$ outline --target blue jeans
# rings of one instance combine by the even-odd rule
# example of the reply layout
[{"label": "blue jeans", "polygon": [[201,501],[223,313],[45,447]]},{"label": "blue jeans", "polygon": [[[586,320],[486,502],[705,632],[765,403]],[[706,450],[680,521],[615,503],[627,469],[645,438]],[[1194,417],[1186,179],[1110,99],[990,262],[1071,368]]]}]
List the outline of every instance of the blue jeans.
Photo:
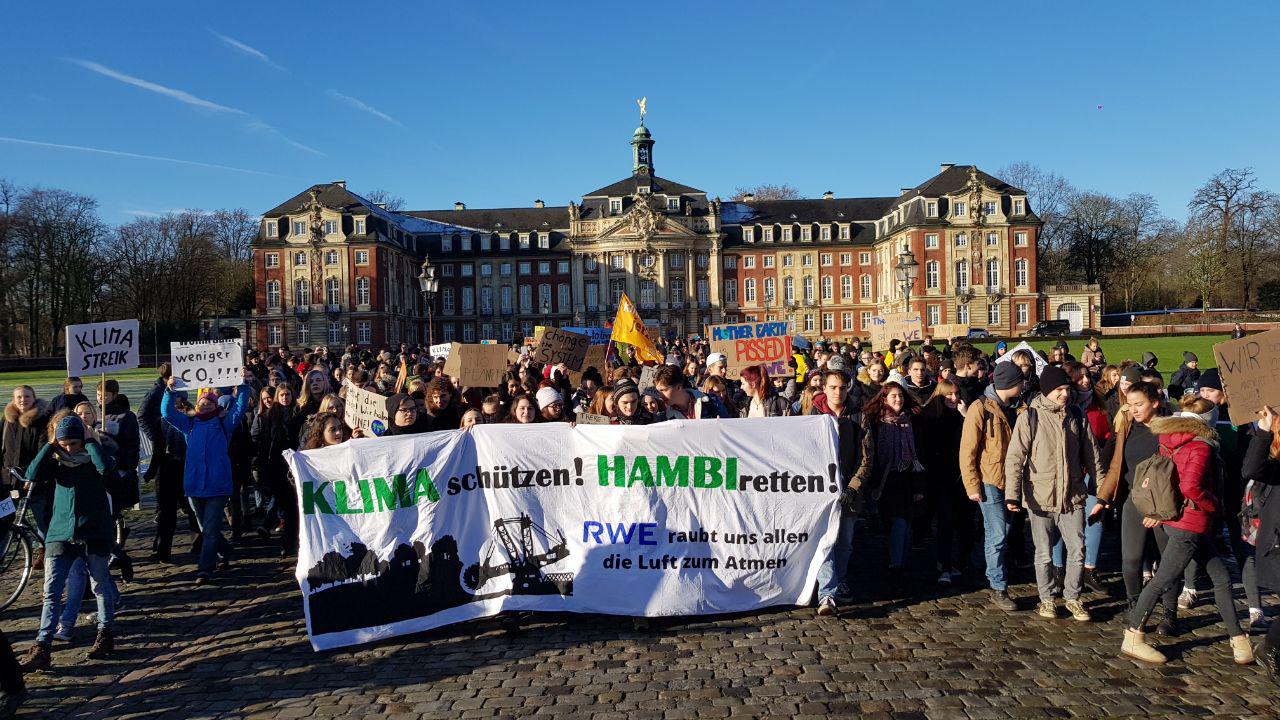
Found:
[{"label": "blue jeans", "polygon": [[889,546],[889,568],[896,568],[903,567],[910,542],[909,537],[910,522],[907,518],[899,517],[891,518],[888,540]]},{"label": "blue jeans", "polygon": [[62,599],[68,576],[77,560],[83,559],[88,568],[92,589],[96,597],[98,609],[98,629],[103,630],[111,629],[114,613],[115,587],[108,568],[110,544],[105,542],[99,547],[90,548],[87,543],[59,542],[48,542],[45,548],[43,602],[40,625],[36,642],[43,644],[51,643],[56,624],[61,615],[63,603]]},{"label": "blue jeans", "polygon": [[[1088,494],[1084,508],[1085,516],[1085,527],[1084,531],[1085,545],[1085,553],[1084,566],[1088,568],[1096,568],[1098,563],[1103,535],[1104,526],[1101,520],[1092,524],[1087,523],[1091,512],[1098,503],[1096,496]],[[1063,568],[1065,564],[1065,544],[1060,537],[1052,549],[1052,564],[1057,568]]]},{"label": "blue jeans", "polygon": [[[66,583],[66,598],[59,625],[63,628],[68,630],[75,627],[77,618],[84,598],[84,592],[90,581],[90,576],[86,564],[82,558],[77,558],[70,569]],[[112,594],[112,602],[113,610],[119,607],[119,592],[113,581],[109,590]]]},{"label": "blue jeans", "polygon": [[854,539],[857,516],[841,511],[836,538],[830,554],[821,564],[817,578],[819,599],[829,597],[834,598],[846,576]]},{"label": "blue jeans", "polygon": [[197,567],[197,575],[209,576],[215,570],[218,556],[230,557],[230,545],[222,533],[224,510],[230,496],[216,496],[204,498],[189,498],[192,507],[195,511],[202,535],[202,545]]},{"label": "blue jeans", "polygon": [[979,504],[983,519],[984,535],[984,552],[986,568],[986,576],[991,590],[1003,591],[1007,589],[1004,562],[1004,558],[1009,530],[1009,523],[1006,513],[1003,489],[984,483],[981,486],[982,499]]}]

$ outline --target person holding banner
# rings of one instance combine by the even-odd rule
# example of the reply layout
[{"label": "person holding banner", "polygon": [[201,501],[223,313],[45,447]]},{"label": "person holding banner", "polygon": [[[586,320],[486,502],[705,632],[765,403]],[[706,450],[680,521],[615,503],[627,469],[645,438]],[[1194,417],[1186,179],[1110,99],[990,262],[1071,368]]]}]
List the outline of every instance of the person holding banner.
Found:
[{"label": "person holding banner", "polygon": [[814,395],[813,414],[827,414],[835,418],[837,425],[839,473],[844,486],[841,498],[841,514],[836,539],[830,554],[823,562],[818,575],[818,615],[827,616],[836,614],[837,601],[847,601],[852,594],[845,582],[855,534],[856,522],[861,511],[860,478],[855,483],[855,473],[864,465],[863,460],[868,450],[865,444],[867,437],[860,426],[861,414],[847,401],[851,382],[842,371],[826,370],[821,373],[822,393]]},{"label": "person holding banner", "polygon": [[216,389],[208,389],[199,396],[192,416],[178,410],[175,401],[172,376],[161,405],[162,417],[184,436],[187,448],[184,469],[184,491],[197,515],[202,535],[202,545],[198,563],[196,585],[210,583],[219,554],[228,563],[231,547],[221,532],[225,507],[234,489],[229,454],[230,437],[250,406],[252,395],[248,381],[249,371],[245,370],[241,373],[245,379],[235,392],[235,402],[224,415],[218,405]]},{"label": "person holding banner", "polygon": [[340,444],[352,438],[352,431],[344,422],[342,412],[324,412],[317,415],[309,427],[307,435],[300,449],[311,450]]},{"label": "person holding banner", "polygon": [[[298,514],[296,494],[283,457],[284,450],[297,450],[300,439],[301,428],[306,418],[295,403],[293,391],[289,384],[277,386],[271,409],[257,416],[251,429],[251,436],[256,447],[260,471],[260,482],[265,481],[271,492],[274,511],[279,514],[284,523],[281,538],[281,557],[287,557],[296,551]],[[269,507],[268,516],[272,513]]]},{"label": "person holding banner", "polygon": [[36,640],[21,661],[22,671],[27,672],[47,669],[51,664],[51,649],[55,626],[61,615],[63,594],[69,572],[78,558],[87,564],[98,608],[98,635],[88,657],[103,658],[114,652],[113,617],[115,592],[108,565],[113,535],[110,506],[104,479],[112,469],[110,461],[98,443],[88,437],[85,426],[78,416],[66,414],[54,426],[51,440],[43,446],[31,463],[27,477],[33,484],[51,486],[53,497],[46,539],[42,614]]}]

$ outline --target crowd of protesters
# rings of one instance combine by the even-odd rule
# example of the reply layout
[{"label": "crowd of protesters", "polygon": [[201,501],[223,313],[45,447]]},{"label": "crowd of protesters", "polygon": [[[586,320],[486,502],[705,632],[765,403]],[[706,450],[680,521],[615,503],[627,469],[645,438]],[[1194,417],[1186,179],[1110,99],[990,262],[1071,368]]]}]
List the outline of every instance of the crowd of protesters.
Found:
[{"label": "crowd of protesters", "polygon": [[[29,386],[16,387],[4,415],[3,465],[31,481],[31,509],[43,539],[43,606],[38,634],[19,664],[28,672],[50,667],[54,641],[70,641],[82,599],[93,596],[97,633],[90,657],[114,653],[113,617],[126,600],[117,583],[133,579],[123,510],[138,504],[140,481],[154,481],[155,531],[150,562],[195,562],[195,584],[215,583],[243,542],[275,542],[283,558],[298,551],[298,503],[283,453],[338,444],[363,434],[344,423],[344,398],[350,385],[385,396],[388,436],[468,428],[478,424],[569,422],[586,412],[625,426],[684,420],[830,415],[837,423],[839,470],[845,484],[835,545],[818,574],[817,614],[831,617],[854,598],[845,578],[858,534],[883,533],[888,550],[881,562],[896,593],[919,592],[907,579],[910,551],[932,538],[932,566],[910,569],[936,575],[939,585],[985,585],[989,606],[1006,613],[1020,609],[1008,592],[1011,575],[1033,570],[1038,617],[1058,618],[1058,598],[1074,621],[1091,621],[1087,598],[1107,592],[1097,570],[1107,525],[1114,528],[1127,611],[1121,653],[1149,664],[1167,661],[1144,634],[1153,619],[1160,635],[1179,635],[1178,614],[1212,592],[1235,663],[1259,662],[1276,678],[1280,622],[1272,622],[1259,648],[1250,647],[1247,632],[1269,627],[1260,592],[1280,589],[1280,499],[1266,500],[1280,480],[1280,437],[1271,408],[1257,408],[1257,422],[1233,427],[1219,375],[1188,352],[1167,384],[1153,354],[1111,365],[1095,337],[1074,357],[1065,341],[1043,353],[999,343],[989,356],[963,340],[872,349],[859,344],[817,343],[795,351],[785,375],[754,365],[729,373],[727,359],[700,340],[658,342],[665,361],[648,373],[620,347],[605,365],[571,373],[565,366],[536,366],[524,351],[497,388],[460,387],[421,347],[366,349],[247,352],[240,386],[189,392],[177,388],[166,364],[135,412],[112,379],[98,384],[94,403],[78,378],[69,378],[62,394],[46,403]],[[1130,489],[1155,471],[1160,457],[1182,503],[1176,515],[1158,520],[1138,511]],[[7,642],[0,643],[0,715],[20,694],[21,676]],[[1238,619],[1228,564],[1238,567],[1249,610]],[[182,514],[193,537],[188,560],[173,548]],[[141,438],[152,448],[144,475],[139,476]]]}]

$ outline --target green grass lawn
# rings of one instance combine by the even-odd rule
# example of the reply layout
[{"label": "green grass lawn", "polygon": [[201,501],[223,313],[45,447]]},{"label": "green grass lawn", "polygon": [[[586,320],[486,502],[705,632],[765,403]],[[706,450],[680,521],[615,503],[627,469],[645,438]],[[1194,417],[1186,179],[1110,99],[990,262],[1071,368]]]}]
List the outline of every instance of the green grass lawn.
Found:
[{"label": "green grass lawn", "polygon": [[[0,397],[5,405],[9,402],[11,389],[20,385],[29,385],[35,389],[37,397],[48,400],[61,393],[66,374],[66,370],[40,370],[32,371],[0,372]],[[112,373],[107,376],[120,382],[122,392],[131,398],[135,411],[146,390],[151,386],[158,375],[154,368],[140,368],[134,370]],[[85,387],[85,395],[91,399],[94,397],[94,388],[101,375],[82,376]]]},{"label": "green grass lawn", "polygon": [[[1145,352],[1153,352],[1158,358],[1158,368],[1168,381],[1170,375],[1178,369],[1182,361],[1183,352],[1189,350],[1198,356],[1200,370],[1217,366],[1211,349],[1214,344],[1230,339],[1228,334],[1216,335],[1193,335],[1137,338],[1099,338],[1100,345],[1105,354],[1108,363],[1117,364],[1126,359],[1140,361]],[[1066,338],[1072,355],[1079,358],[1087,339],[1076,337]],[[1058,340],[1051,338],[1031,340],[1030,344],[1038,350],[1048,351]],[[995,342],[979,342],[974,345],[989,353],[994,351]],[[1010,349],[1021,341],[1009,341]]]}]

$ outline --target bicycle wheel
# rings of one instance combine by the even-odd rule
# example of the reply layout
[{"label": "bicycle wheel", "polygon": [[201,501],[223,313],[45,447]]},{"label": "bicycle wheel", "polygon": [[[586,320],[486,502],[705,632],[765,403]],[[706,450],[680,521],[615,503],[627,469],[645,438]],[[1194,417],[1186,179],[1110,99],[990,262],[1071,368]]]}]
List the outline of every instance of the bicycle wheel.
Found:
[{"label": "bicycle wheel", "polygon": [[0,610],[4,610],[14,603],[24,590],[31,577],[33,566],[32,540],[26,531],[12,527],[4,536],[3,542],[0,546]]}]

